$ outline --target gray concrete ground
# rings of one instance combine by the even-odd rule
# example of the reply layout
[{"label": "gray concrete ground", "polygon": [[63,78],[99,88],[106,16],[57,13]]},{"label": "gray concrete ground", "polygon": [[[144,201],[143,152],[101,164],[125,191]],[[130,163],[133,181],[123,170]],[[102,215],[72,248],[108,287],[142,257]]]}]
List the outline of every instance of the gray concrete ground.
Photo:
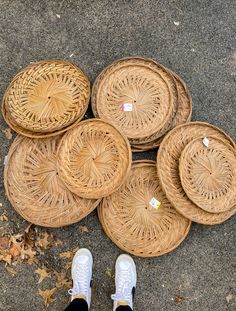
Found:
[{"label": "gray concrete ground", "polygon": [[[193,98],[193,119],[212,123],[222,128],[234,138],[236,121],[235,86],[236,75],[235,0],[197,0],[193,1],[181,0],[156,1],[148,0],[127,1],[91,0],[44,1],[36,0],[0,0],[0,96],[2,96],[8,84],[16,73],[30,62],[42,59],[58,58],[67,59],[80,66],[88,75],[92,82],[103,68],[117,58],[132,55],[141,55],[156,59],[181,75],[187,83]],[[156,310],[221,311],[236,310],[235,247],[235,217],[222,224],[212,227],[193,224],[189,235],[179,248],[171,253],[155,259],[145,259],[135,258],[138,272],[138,281],[135,310]],[[63,246],[45,251],[40,260],[51,269],[60,270],[63,262],[59,257],[60,252],[72,249],[77,246],[90,248],[94,255],[95,265],[95,290],[92,310],[112,310],[112,304],[109,297],[114,289],[113,279],[109,277],[108,269],[114,269],[115,258],[122,252],[104,235],[95,212],[81,222],[89,228],[89,233],[81,233],[77,224],[65,228],[47,231],[63,241]],[[39,288],[45,289],[54,287],[53,280],[49,279],[37,285],[36,266],[21,264],[16,266],[17,275],[14,279],[0,262],[0,310],[8,311],[25,310],[45,310],[38,292]],[[10,222],[0,222],[1,233],[20,232],[28,225],[13,211],[4,194],[3,182],[1,178],[1,210],[5,210]],[[56,301],[48,307],[50,311],[63,310],[69,300],[65,289],[56,292]],[[3,168],[3,160],[12,141],[7,140],[3,131],[7,127],[1,117],[1,168]],[[155,158],[155,152],[135,155],[135,158]],[[176,296],[183,297],[182,301],[177,304]]]}]

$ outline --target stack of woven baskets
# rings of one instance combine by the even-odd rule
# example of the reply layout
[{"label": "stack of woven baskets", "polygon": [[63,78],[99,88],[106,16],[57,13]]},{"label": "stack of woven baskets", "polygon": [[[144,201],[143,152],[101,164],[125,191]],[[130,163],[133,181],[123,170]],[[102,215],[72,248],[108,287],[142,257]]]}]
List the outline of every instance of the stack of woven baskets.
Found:
[{"label": "stack of woven baskets", "polygon": [[[105,232],[117,246],[132,254],[144,257],[159,256],[176,248],[188,234],[192,221],[204,224],[215,224],[223,222],[236,212],[235,190],[236,186],[236,159],[234,142],[221,130],[209,124],[198,122],[190,122],[192,110],[191,97],[184,82],[176,74],[153,60],[135,57],[118,60],[103,70],[94,83],[91,100],[94,114],[96,118],[82,121],[88,106],[90,97],[90,82],[81,69],[65,61],[43,61],[31,64],[19,73],[10,84],[4,95],[2,111],[7,124],[19,134],[11,146],[6,162],[4,180],[6,193],[12,205],[19,214],[27,220],[38,225],[50,227],[58,227],[78,222],[98,206],[98,215]],[[132,162],[132,151],[143,151],[160,146],[156,162],[147,160]]]}]

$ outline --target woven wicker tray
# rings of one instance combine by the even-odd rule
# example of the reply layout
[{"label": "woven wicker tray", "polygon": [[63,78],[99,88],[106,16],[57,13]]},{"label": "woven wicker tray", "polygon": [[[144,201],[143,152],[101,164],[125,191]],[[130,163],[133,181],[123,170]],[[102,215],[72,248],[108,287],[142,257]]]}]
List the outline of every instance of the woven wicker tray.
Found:
[{"label": "woven wicker tray", "polygon": [[58,157],[59,173],[68,189],[82,197],[89,198],[101,198],[110,194],[118,189],[125,180],[130,171],[132,155],[130,146],[128,140],[112,125],[104,121],[97,119],[92,119],[81,122],[73,129],[67,132],[63,137],[59,146]]},{"label": "woven wicker tray", "polygon": [[190,123],[181,125],[171,130],[166,136],[160,146],[157,156],[157,164],[159,177],[161,185],[167,197],[176,209],[187,218],[199,223],[211,225],[221,223],[231,217],[236,212],[236,206],[227,212],[219,213],[210,213],[201,209],[192,202],[186,195],[182,187],[179,175],[179,159],[183,150],[188,143],[194,139],[209,136],[215,136],[228,142],[234,149],[235,145],[231,138],[221,130],[214,126],[203,122],[192,122]]},{"label": "woven wicker tray", "polygon": [[[179,167],[180,178],[184,190],[190,199],[192,201],[202,209],[212,213],[217,213],[224,212],[232,208],[236,203],[236,150],[230,146],[228,140],[224,141],[215,137],[208,136],[207,138],[198,138],[188,143],[181,155]],[[203,145],[205,140],[208,145]]]},{"label": "woven wicker tray", "polygon": [[[174,76],[176,82],[178,94],[178,107],[177,111],[170,128],[169,130],[181,124],[183,124],[191,121],[192,111],[192,99],[189,91],[184,81],[175,73],[168,69],[170,73]],[[140,152],[145,151],[159,147],[160,143],[161,143],[165,136],[164,134],[163,136],[149,143],[135,144],[132,143],[132,151],[135,152]]]},{"label": "woven wicker tray", "polygon": [[31,64],[16,75],[6,91],[3,100],[3,115],[7,123],[15,130],[21,134],[29,136],[43,136],[50,135],[61,132],[66,129],[75,122],[82,119],[87,109],[90,95],[90,84],[88,79],[80,69],[66,61],[58,60],[52,60],[48,61],[42,61]]},{"label": "woven wicker tray", "polygon": [[4,183],[7,196],[15,210],[24,218],[28,221],[37,225],[49,227],[59,227],[75,223],[82,219],[95,209],[100,200],[90,200],[81,198],[76,195],[71,193],[64,185],[58,175],[56,164],[57,159],[56,154],[60,137],[39,140],[35,140],[18,136],[12,144],[8,155],[4,173]]},{"label": "woven wicker tray", "polygon": [[[171,75],[159,64],[149,59],[144,59],[140,57],[133,58],[127,58],[116,61],[103,70],[96,80],[94,84],[91,98],[93,111],[95,116],[110,122],[120,128],[129,139],[131,143],[139,143],[140,138],[148,142],[162,136],[169,128],[177,110],[178,101],[175,81]],[[127,103],[132,103],[132,111],[122,111]]]},{"label": "woven wicker tray", "polygon": [[[125,184],[117,191],[108,197],[104,198],[98,208],[99,218],[104,230],[110,239],[120,248],[129,253],[143,257],[150,257],[159,256],[171,251],[177,247],[184,239],[188,233],[190,228],[191,222],[177,212],[171,205],[164,194],[159,184],[157,177],[155,162],[143,160],[145,161],[137,161],[133,162],[131,172]],[[154,197],[161,202],[160,207],[156,209]],[[152,199],[153,207],[149,204]]]}]

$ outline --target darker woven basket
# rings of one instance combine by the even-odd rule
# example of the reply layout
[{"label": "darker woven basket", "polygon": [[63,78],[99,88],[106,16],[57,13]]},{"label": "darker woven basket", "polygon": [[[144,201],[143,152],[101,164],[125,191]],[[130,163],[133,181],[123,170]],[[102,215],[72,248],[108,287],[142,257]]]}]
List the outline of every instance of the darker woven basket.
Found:
[{"label": "darker woven basket", "polygon": [[179,212],[186,217],[195,222],[211,225],[221,223],[231,217],[236,212],[236,205],[228,211],[220,213],[210,213],[200,208],[188,198],[181,184],[179,173],[179,160],[182,152],[188,143],[194,139],[211,136],[216,137],[226,142],[230,146],[235,147],[235,145],[231,138],[221,130],[214,126],[203,122],[192,122],[178,126],[171,130],[166,136],[160,146],[157,156],[157,164],[159,177],[161,185],[168,199]]},{"label": "darker woven basket", "polygon": [[179,167],[180,178],[184,191],[193,202],[202,209],[212,213],[217,213],[224,212],[231,209],[236,203],[236,150],[229,145],[228,141],[217,138],[217,136],[207,136],[208,145],[204,145],[204,141],[203,138],[198,138],[188,143],[181,155]]},{"label": "darker woven basket", "polygon": [[[156,170],[155,162],[145,160],[133,162],[131,172],[125,183],[118,191],[103,199],[98,209],[99,218],[105,232],[112,241],[120,248],[129,253],[143,257],[150,257],[159,256],[171,251],[177,247],[184,239],[188,233],[190,228],[191,222],[176,211],[168,201],[160,186]],[[157,199],[161,204],[158,209],[151,201],[153,198]]]},{"label": "darker woven basket", "polygon": [[[147,143],[162,136],[170,127],[177,110],[178,101],[176,84],[174,79],[164,67],[152,60],[139,57],[127,58],[116,61],[103,70],[96,80],[94,84],[91,98],[93,111],[95,116],[112,123],[123,131],[130,141],[131,144]],[[126,112],[122,111],[122,106],[127,103],[132,103],[132,111]]]},{"label": "darker woven basket", "polygon": [[128,140],[112,125],[104,121],[97,119],[92,119],[81,122],[73,129],[67,132],[63,137],[60,144],[58,154],[58,159],[59,173],[67,188],[81,197],[90,198],[101,198],[110,194],[118,189],[125,180],[129,173],[131,164],[131,149]]},{"label": "darker woven basket", "polygon": [[49,61],[42,61],[31,64],[18,73],[9,86],[4,96],[2,109],[4,117],[9,126],[22,135],[40,138],[55,135],[67,130],[74,123],[82,119],[87,109],[90,95],[90,82],[81,69],[65,61],[59,60],[51,60]]},{"label": "darker woven basket", "polygon": [[24,218],[28,221],[37,225],[49,227],[59,227],[78,222],[94,210],[99,202],[99,200],[90,200],[81,198],[71,192],[66,188],[58,175],[57,164],[57,158],[56,154],[60,137],[44,139],[39,140],[18,136],[12,144],[8,155],[4,173],[4,183],[7,196],[15,210]]}]

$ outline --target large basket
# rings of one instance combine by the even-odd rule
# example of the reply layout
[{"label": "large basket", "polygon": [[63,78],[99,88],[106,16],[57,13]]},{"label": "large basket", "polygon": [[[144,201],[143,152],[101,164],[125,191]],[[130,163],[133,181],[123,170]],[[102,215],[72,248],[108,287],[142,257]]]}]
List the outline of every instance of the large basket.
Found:
[{"label": "large basket", "polygon": [[112,125],[99,119],[92,119],[81,122],[73,129],[67,132],[63,137],[59,146],[58,157],[59,173],[68,189],[82,197],[89,198],[101,198],[110,194],[118,189],[125,180],[130,170],[132,154],[128,140]]},{"label": "large basket", "polygon": [[235,149],[235,145],[231,138],[221,130],[214,126],[203,122],[193,122],[181,125],[171,130],[166,136],[160,146],[157,156],[157,167],[161,185],[167,197],[176,209],[182,214],[191,220],[199,223],[211,225],[221,223],[231,217],[236,212],[236,205],[228,211],[220,213],[210,213],[200,208],[188,198],[181,184],[179,173],[179,160],[182,152],[188,143],[195,139],[210,136],[215,136],[225,141]]},{"label": "large basket", "polygon": [[[104,198],[98,208],[99,218],[104,230],[110,239],[120,248],[129,253],[143,257],[150,257],[159,256],[171,251],[177,247],[184,239],[188,233],[190,228],[191,222],[176,211],[169,202],[161,188],[157,176],[155,162],[146,160],[142,161],[137,161],[133,162],[131,172],[125,184],[117,191],[108,197]],[[158,206],[156,199],[160,202],[160,206]]]},{"label": "large basket", "polygon": [[65,61],[59,60],[52,60],[48,61],[42,61],[31,64],[16,75],[6,91],[3,100],[3,115],[9,126],[22,135],[40,138],[57,134],[67,130],[74,123],[82,119],[87,109],[90,95],[90,82],[81,69]]},{"label": "large basket", "polygon": [[[171,126],[170,130],[175,127],[181,124],[183,124],[191,121],[192,111],[192,99],[189,91],[184,81],[175,73],[169,69],[165,69],[167,70],[171,73],[175,80],[177,88],[178,96],[178,108],[175,116],[171,125]],[[140,152],[145,151],[159,147],[160,143],[161,143],[165,136],[166,135],[164,135],[159,138],[155,140],[148,143],[142,142],[142,144],[132,144],[132,151],[135,152]]]},{"label": "large basket", "polygon": [[[228,140],[224,141],[215,136],[213,137],[209,136],[206,138],[198,138],[188,143],[181,155],[179,167],[180,178],[184,191],[193,202],[202,209],[212,213],[217,213],[224,212],[231,209],[236,203],[236,150],[228,144]],[[207,143],[204,144],[205,140]]]},{"label": "large basket", "polygon": [[[163,135],[170,127],[177,110],[178,106],[177,90],[175,81],[171,74],[162,66],[152,60],[139,57],[126,58],[116,61],[103,70],[94,83],[92,94],[92,106],[94,115],[112,123],[123,131],[132,144],[136,144],[153,141]],[[131,104],[131,111],[126,111],[126,104]]]},{"label": "large basket", "polygon": [[57,166],[57,159],[56,154],[60,137],[37,140],[18,136],[14,141],[11,147],[8,155],[4,173],[4,181],[6,193],[14,209],[24,218],[30,222],[40,226],[53,227],[59,227],[75,223],[82,219],[95,209],[100,200],[90,200],[81,198],[69,191],[64,185],[58,175]]}]

